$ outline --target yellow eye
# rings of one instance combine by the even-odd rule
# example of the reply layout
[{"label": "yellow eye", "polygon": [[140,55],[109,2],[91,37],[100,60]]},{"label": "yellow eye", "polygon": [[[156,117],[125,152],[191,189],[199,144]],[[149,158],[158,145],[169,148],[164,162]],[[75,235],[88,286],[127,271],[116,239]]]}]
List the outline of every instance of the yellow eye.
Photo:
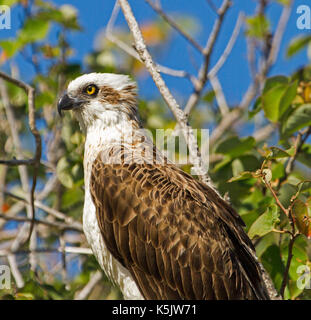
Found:
[{"label": "yellow eye", "polygon": [[97,93],[98,92],[98,88],[94,85],[90,85],[86,87],[85,92],[89,95],[93,95]]}]

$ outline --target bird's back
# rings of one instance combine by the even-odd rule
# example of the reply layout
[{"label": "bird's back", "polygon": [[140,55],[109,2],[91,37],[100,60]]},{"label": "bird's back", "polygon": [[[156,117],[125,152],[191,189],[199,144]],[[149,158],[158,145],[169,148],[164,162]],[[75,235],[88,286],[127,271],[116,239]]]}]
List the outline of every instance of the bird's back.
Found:
[{"label": "bird's back", "polygon": [[239,215],[209,187],[201,183],[171,163],[161,164],[132,161],[127,158],[133,155],[132,150],[124,147],[118,151],[122,154],[121,163],[107,162],[107,156],[112,154],[108,150],[102,151],[93,163],[91,178],[91,194],[96,207],[97,221],[105,243],[108,249],[117,261],[130,272],[145,299],[269,299],[263,280],[260,269],[255,257],[253,245],[242,228],[243,223]]}]

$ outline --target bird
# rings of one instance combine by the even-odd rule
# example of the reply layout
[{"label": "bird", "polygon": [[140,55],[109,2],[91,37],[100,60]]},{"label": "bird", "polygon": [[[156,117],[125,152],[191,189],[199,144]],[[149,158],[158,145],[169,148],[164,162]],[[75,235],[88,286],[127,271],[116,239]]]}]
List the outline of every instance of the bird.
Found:
[{"label": "bird", "polygon": [[212,188],[186,172],[166,158],[154,145],[152,139],[146,137],[138,112],[137,101],[137,85],[129,76],[111,73],[89,73],[80,76],[69,83],[67,89],[58,102],[58,111],[60,115],[66,110],[71,110],[86,137],[83,158],[85,191],[83,213],[83,229],[87,240],[100,266],[111,281],[121,289],[124,299],[132,300],[269,300],[269,294],[264,282],[253,244],[243,229],[245,225],[238,213]]}]

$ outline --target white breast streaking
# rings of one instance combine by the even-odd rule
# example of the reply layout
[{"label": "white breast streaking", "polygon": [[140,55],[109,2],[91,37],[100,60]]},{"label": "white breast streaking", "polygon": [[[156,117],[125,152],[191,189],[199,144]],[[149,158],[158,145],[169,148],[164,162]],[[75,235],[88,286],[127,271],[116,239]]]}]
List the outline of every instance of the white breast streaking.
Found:
[{"label": "white breast streaking", "polygon": [[84,165],[85,193],[85,197],[83,213],[83,229],[86,236],[87,240],[91,245],[92,250],[101,267],[105,272],[108,278],[120,288],[126,300],[142,300],[144,299],[139,290],[129,271],[125,268],[111,255],[104,242],[98,223],[96,215],[96,210],[90,192],[90,179],[93,161],[95,160],[98,154],[103,148],[102,147],[110,143],[114,140],[115,133],[117,135],[116,128],[105,128],[94,126],[87,133],[85,146]]}]

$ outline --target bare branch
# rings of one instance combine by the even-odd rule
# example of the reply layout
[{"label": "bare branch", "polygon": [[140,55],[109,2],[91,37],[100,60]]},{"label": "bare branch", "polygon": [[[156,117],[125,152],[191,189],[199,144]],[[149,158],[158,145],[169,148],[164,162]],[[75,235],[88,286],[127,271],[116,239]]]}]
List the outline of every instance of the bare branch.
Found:
[{"label": "bare branch", "polygon": [[216,6],[215,5],[212,0],[206,0],[211,9],[215,12],[214,13],[218,15],[218,10]]},{"label": "bare branch", "polygon": [[210,82],[212,86],[215,93],[215,95],[220,111],[223,116],[229,112],[229,108],[224,94],[220,83],[217,76],[215,75],[216,76],[210,77]]},{"label": "bare branch", "polygon": [[185,114],[188,118],[188,116],[192,110],[197,104],[208,79],[208,71],[210,59],[212,53],[215,45],[216,40],[220,31],[225,15],[231,4],[229,0],[224,0],[221,7],[218,12],[219,14],[217,19],[214,24],[212,31],[203,50],[204,60],[199,70],[197,82],[195,86],[194,91],[190,96],[188,100],[184,109]]},{"label": "bare branch", "polygon": [[[81,231],[82,233],[83,229],[82,224],[79,222],[74,220],[63,213],[50,207],[45,205],[39,201],[35,199],[34,205],[39,208],[43,210],[49,214],[57,218],[58,219],[64,220],[66,224],[74,226],[75,230]],[[5,194],[16,199],[25,203],[28,204],[28,202],[26,199],[9,192],[5,191],[4,192]],[[14,219],[15,218],[10,215],[6,214],[6,217],[10,218],[14,220]]]},{"label": "bare branch", "polygon": [[[33,175],[32,184],[30,192],[30,200],[31,214],[33,221],[35,218],[35,208],[34,204],[35,196],[35,191],[37,180],[38,168],[39,170],[42,149],[41,142],[41,137],[39,132],[36,126],[34,98],[35,92],[34,88],[27,84],[4,73],[0,71],[0,78],[12,83],[21,88],[25,91],[28,96],[28,110],[29,126],[32,133],[35,139],[36,147],[35,155],[33,161]],[[29,235],[27,242],[30,238],[33,230],[34,223],[32,222],[30,226],[30,230]],[[4,93],[3,89],[1,93]],[[25,184],[26,187],[26,181]]]},{"label": "bare branch", "polygon": [[[43,224],[51,227],[55,227],[60,229],[63,230],[72,230],[80,232],[84,232],[80,228],[75,225],[59,222],[55,222],[44,220],[36,219],[35,217],[34,222],[34,223],[39,224]],[[16,216],[14,217],[8,217],[7,215],[0,213],[0,218],[10,221],[13,220],[13,221],[24,222],[32,222],[30,221],[34,220],[29,218]]]},{"label": "bare branch", "polygon": [[286,265],[280,290],[280,294],[284,299],[284,294],[287,283],[289,273],[290,265],[292,260],[293,254],[293,246],[297,236],[292,236],[290,239],[288,249],[288,256]]},{"label": "bare branch", "polygon": [[303,145],[308,138],[311,133],[311,126],[304,131],[299,131],[295,140],[294,148],[295,148],[294,154],[290,157],[285,169],[285,175],[284,180],[286,180],[287,176],[292,172],[294,165],[296,159]]},{"label": "bare branch", "polygon": [[[105,34],[106,38],[117,46],[122,50],[137,60],[143,63],[138,53],[130,46],[116,37],[113,33],[113,27],[120,8],[119,3],[117,0],[113,9],[112,13],[107,25]],[[196,82],[196,81],[195,77],[189,73],[183,70],[177,70],[158,64],[156,64],[156,66],[159,71],[160,72],[171,76],[185,78],[189,80],[194,86]]]},{"label": "bare branch", "polygon": [[288,217],[289,217],[289,210],[285,208],[281,202],[276,194],[276,193],[273,189],[269,181],[268,182],[266,178],[264,173],[263,175],[263,179],[266,186],[270,191],[276,202],[276,203],[284,214]]},{"label": "bare branch", "polygon": [[240,13],[236,22],[234,29],[225,49],[223,53],[214,66],[210,71],[208,74],[208,77],[211,78],[216,75],[227,59],[236,41],[239,34],[245,17],[244,18],[244,13]]},{"label": "bare branch", "polygon": [[20,160],[14,159],[12,160],[0,160],[0,164],[11,166],[30,165],[33,165],[34,163],[34,159],[24,160]]},{"label": "bare branch", "polygon": [[[93,253],[91,249],[89,248],[81,247],[65,246],[64,248],[58,247],[60,248],[36,248],[34,251],[36,253],[46,253],[61,252],[77,254],[88,255],[92,255]],[[32,252],[34,252],[29,250],[20,249],[15,251],[4,249],[0,249],[0,256],[14,255],[21,254],[28,254]]]},{"label": "bare branch", "polygon": [[230,7],[232,3],[228,0],[224,0],[221,6],[218,10],[217,12],[218,14],[218,18],[214,24],[213,28],[208,40],[204,49],[204,55],[206,56],[210,56],[214,48],[214,46],[221,28],[225,14]]},{"label": "bare branch", "polygon": [[193,161],[195,173],[205,182],[208,183],[208,177],[206,171],[203,167],[203,163],[198,150],[197,140],[193,133],[193,129],[188,125],[186,116],[183,112],[167,87],[163,79],[155,66],[151,56],[146,47],[143,37],[131,8],[127,0],[118,0],[126,20],[134,38],[135,44],[135,48],[144,64],[158,88],[164,100],[167,104],[175,117],[180,126],[188,146],[190,155]]},{"label": "bare branch", "polygon": [[255,76],[253,83],[249,87],[242,100],[239,107],[235,109],[226,115],[221,121],[217,127],[213,130],[210,141],[210,144],[213,145],[224,133],[229,128],[239,120],[252,101],[255,97],[261,85],[265,81],[266,77],[272,66],[275,61],[277,53],[279,50],[280,44],[287,24],[291,9],[292,5],[292,1],[290,1],[289,5],[284,7],[276,30],[273,37],[269,55],[267,61],[261,65],[259,72]]},{"label": "bare branch", "polygon": [[90,278],[89,282],[86,285],[76,296],[74,299],[75,300],[85,300],[89,295],[98,282],[102,279],[102,272],[100,271],[96,271]]},{"label": "bare branch", "polygon": [[279,20],[278,25],[273,38],[269,56],[267,62],[268,66],[270,66],[275,63],[277,56],[278,55],[281,43],[291,12],[292,8],[293,0],[290,0],[288,4],[284,5],[284,9],[282,11],[281,16]]},{"label": "bare branch", "polygon": [[264,141],[276,130],[276,126],[274,124],[270,123],[254,132],[253,135],[254,139],[258,142],[260,141]]}]

